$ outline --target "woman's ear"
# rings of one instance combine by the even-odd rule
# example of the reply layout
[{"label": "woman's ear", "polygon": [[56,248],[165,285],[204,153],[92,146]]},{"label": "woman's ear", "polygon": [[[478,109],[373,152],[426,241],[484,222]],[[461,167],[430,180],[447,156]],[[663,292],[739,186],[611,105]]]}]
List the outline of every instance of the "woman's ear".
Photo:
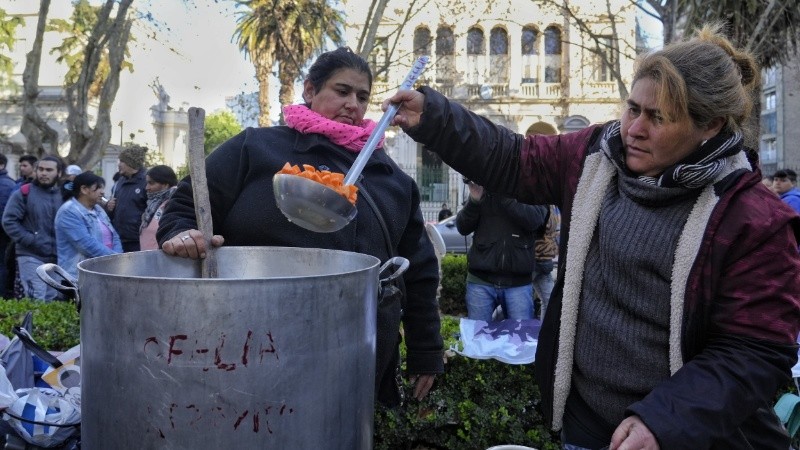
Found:
[{"label": "woman's ear", "polygon": [[305,103],[310,105],[312,99],[315,93],[314,87],[310,80],[306,79],[303,85],[304,87],[302,96]]},{"label": "woman's ear", "polygon": [[707,124],[703,133],[703,139],[707,140],[717,135],[725,125],[725,120],[721,117],[716,117]]}]

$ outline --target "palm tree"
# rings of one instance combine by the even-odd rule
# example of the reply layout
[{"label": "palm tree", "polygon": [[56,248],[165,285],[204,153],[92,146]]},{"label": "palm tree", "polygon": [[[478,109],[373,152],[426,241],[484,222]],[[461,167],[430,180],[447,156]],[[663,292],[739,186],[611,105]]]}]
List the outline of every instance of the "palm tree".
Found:
[{"label": "palm tree", "polygon": [[343,21],[343,15],[328,5],[327,0],[237,0],[237,3],[245,8],[239,15],[234,36],[240,48],[253,62],[259,84],[260,126],[270,126],[270,108],[269,81],[277,62],[278,74],[281,83],[280,96],[281,103],[292,103],[294,95],[294,82],[302,73],[302,67],[325,48],[327,39],[336,44],[342,43],[341,25]]},{"label": "palm tree", "polygon": [[294,99],[294,83],[302,74],[302,66],[323,52],[328,40],[335,45],[342,45],[344,41],[341,27],[344,22],[344,17],[341,12],[334,9],[324,0],[306,0],[299,3],[293,12],[293,16],[288,18],[286,29],[288,33],[285,46],[280,50],[286,50],[287,54],[279,56],[279,72],[280,86],[279,99],[281,104],[291,104]]}]

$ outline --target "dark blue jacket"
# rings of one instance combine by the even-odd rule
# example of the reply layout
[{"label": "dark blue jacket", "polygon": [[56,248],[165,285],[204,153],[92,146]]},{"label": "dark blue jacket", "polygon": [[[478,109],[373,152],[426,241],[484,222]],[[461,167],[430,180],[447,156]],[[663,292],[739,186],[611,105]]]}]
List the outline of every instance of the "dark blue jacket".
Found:
[{"label": "dark blue jacket", "polygon": [[137,173],[130,177],[121,176],[114,186],[113,195],[117,200],[114,210],[109,213],[113,225],[119,234],[122,242],[139,241],[139,233],[142,216],[147,204],[146,181],[146,170],[140,169]]},{"label": "dark blue jacket", "polygon": [[22,189],[16,190],[11,196],[3,213],[2,224],[5,231],[16,244],[16,255],[21,256],[32,256],[49,263],[57,263],[57,254],[55,240],[55,216],[63,201],[58,185],[45,189],[32,182],[28,195],[23,195]]}]

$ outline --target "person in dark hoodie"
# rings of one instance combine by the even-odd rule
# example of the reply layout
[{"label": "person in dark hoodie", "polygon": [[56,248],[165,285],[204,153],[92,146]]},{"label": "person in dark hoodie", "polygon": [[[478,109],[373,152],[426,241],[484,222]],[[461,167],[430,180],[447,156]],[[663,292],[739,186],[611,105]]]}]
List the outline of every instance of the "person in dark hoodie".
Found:
[{"label": "person in dark hoodie", "polygon": [[113,186],[111,199],[106,203],[105,207],[112,221],[114,227],[120,235],[124,252],[140,251],[140,228],[142,215],[147,206],[145,156],[148,148],[132,144],[130,144],[120,152],[118,168],[120,176]]},{"label": "person in dark hoodie", "polygon": [[54,220],[57,212],[63,201],[58,183],[63,169],[63,164],[59,157],[47,156],[38,161],[35,174],[37,178],[31,183],[26,183],[12,194],[3,213],[2,224],[5,231],[15,243],[16,257],[20,275],[26,297],[48,301],[60,298],[59,292],[42,281],[35,271],[43,263],[57,263],[57,255]]},{"label": "person in dark hoodie", "polygon": [[473,233],[473,242],[468,253],[468,269],[465,298],[469,319],[491,322],[496,307],[501,306],[504,318],[520,320],[534,318],[533,286],[530,279],[536,262],[534,247],[537,232],[546,222],[548,210],[545,206],[526,205],[509,197],[488,192],[471,180],[467,180],[470,197],[456,217],[456,226],[459,233],[465,236]]}]

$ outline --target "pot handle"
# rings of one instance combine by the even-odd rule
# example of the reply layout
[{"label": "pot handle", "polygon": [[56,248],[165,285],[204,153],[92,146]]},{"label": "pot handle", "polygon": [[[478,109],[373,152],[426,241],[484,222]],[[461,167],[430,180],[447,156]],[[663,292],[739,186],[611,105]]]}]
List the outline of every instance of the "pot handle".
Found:
[{"label": "pot handle", "polygon": [[[395,256],[386,261],[381,267],[379,273],[380,284],[383,286],[391,282],[406,272],[410,264],[407,259],[399,256]],[[386,273],[391,270],[394,271],[390,273]]]},{"label": "pot handle", "polygon": [[[70,298],[74,298],[76,303],[77,310],[80,311],[81,307],[81,302],[76,280],[62,268],[56,264],[46,263],[37,267],[36,271],[39,278],[51,287],[65,294]],[[51,277],[51,271],[56,273],[61,279],[61,281],[57,281]]]}]

